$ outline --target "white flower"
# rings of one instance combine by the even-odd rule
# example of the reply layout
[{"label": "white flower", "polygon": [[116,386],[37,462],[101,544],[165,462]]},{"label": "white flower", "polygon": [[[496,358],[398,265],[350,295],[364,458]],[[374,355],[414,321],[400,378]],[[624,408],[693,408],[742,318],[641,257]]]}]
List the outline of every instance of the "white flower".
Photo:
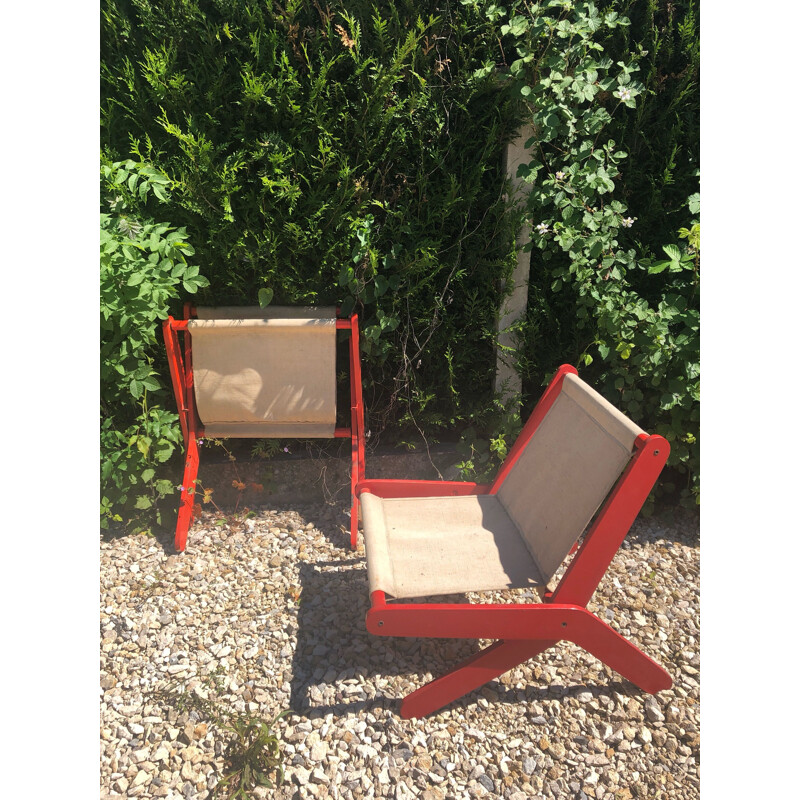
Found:
[{"label": "white flower", "polygon": [[621,224],[623,227],[630,228],[634,224],[635,218],[628,217],[622,219]]},{"label": "white flower", "polygon": [[619,91],[618,91],[617,95],[622,102],[626,101],[631,99],[631,91],[626,87],[620,87]]},{"label": "white flower", "polygon": [[555,174],[556,179],[559,180],[564,180],[566,176],[564,172],[559,170]]},{"label": "white flower", "polygon": [[544,235],[549,232],[549,228],[547,224],[542,222],[537,225],[536,228],[537,232],[541,235]]}]

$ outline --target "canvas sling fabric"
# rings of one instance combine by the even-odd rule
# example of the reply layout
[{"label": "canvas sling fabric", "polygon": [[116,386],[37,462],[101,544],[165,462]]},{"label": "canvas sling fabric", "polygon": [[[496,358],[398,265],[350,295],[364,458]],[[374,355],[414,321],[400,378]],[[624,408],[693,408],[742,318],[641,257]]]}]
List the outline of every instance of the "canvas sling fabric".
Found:
[{"label": "canvas sling fabric", "polygon": [[395,598],[406,598],[538,586],[544,583],[518,530],[496,497],[489,495],[458,497],[384,499],[366,492],[361,498],[370,593],[378,589]]},{"label": "canvas sling fabric", "polygon": [[[192,337],[194,385],[198,414],[208,437],[333,437],[336,420],[335,312],[324,317],[234,318],[192,319],[187,325]],[[231,309],[215,309],[216,313],[231,313]]]},{"label": "canvas sling fabric", "polygon": [[532,557],[546,581],[550,580],[613,486],[632,457],[636,438],[644,432],[577,376],[567,373],[560,394],[498,491],[497,496],[523,536]]}]

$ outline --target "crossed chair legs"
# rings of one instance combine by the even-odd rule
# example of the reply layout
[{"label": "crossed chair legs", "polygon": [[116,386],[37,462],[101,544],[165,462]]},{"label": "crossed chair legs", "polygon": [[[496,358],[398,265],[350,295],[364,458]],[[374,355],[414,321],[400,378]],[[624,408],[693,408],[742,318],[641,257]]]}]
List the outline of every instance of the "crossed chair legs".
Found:
[{"label": "crossed chair legs", "polygon": [[485,605],[437,604],[434,610],[415,604],[386,604],[381,592],[374,592],[372,599],[373,604],[367,615],[367,629],[375,635],[447,638],[474,638],[499,640],[459,664],[447,673],[408,695],[402,702],[400,714],[405,718],[426,716],[541,653],[562,640],[573,641],[646,692],[652,693],[670,688],[673,681],[664,669],[635,646],[582,606],[569,604],[525,605]]}]

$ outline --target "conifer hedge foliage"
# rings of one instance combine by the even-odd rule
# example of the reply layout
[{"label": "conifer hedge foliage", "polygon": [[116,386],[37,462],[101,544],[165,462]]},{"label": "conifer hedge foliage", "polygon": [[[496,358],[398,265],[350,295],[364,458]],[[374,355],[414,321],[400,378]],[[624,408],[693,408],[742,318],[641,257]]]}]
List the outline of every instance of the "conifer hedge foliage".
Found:
[{"label": "conifer hedge foliage", "polygon": [[[193,245],[189,281],[161,298],[160,316],[190,297],[207,304],[255,304],[260,295],[276,304],[336,304],[359,313],[364,336],[365,397],[374,438],[458,436],[466,427],[501,454],[505,421],[492,394],[495,360],[494,323],[515,258],[514,239],[521,217],[507,205],[501,156],[522,120],[531,118],[538,100],[524,89],[553,71],[542,58],[548,49],[562,52],[575,35],[561,36],[555,27],[563,22],[587,29],[576,64],[604,47],[613,61],[639,67],[637,101],[614,112],[597,135],[629,153],[612,193],[636,221],[623,245],[635,253],[613,284],[655,309],[670,291],[691,295],[683,270],[658,272],[663,245],[675,246],[683,263],[692,258],[677,230],[693,225],[687,198],[697,193],[697,28],[692,3],[631,3],[631,26],[584,3],[402,2],[329,2],[318,0],[104,0],[101,7],[101,137],[107,184],[111,163],[155,180],[159,195],[125,192],[125,214],[135,219],[164,218]],[[613,381],[632,374],[643,401],[637,418],[652,430],[659,426],[676,441],[686,434],[662,406],[648,366],[633,365],[637,344],[624,360],[613,338],[631,319],[611,321],[598,312],[607,298],[599,292],[577,317],[584,280],[569,268],[570,251],[537,244],[532,254],[530,314],[520,333],[524,415],[557,364],[579,360],[603,382],[612,401],[621,399]],[[160,344],[154,337],[141,352],[159,409],[172,412]],[[105,390],[104,426],[117,432],[142,423],[142,409]],[[129,519],[136,492],[106,502],[105,515]],[[543,220],[549,201],[534,191],[528,213],[535,223]],[[686,478],[696,470],[696,454],[685,451],[675,457]],[[689,418],[697,404],[687,389],[678,402]],[[606,343],[597,333],[603,324],[614,334]],[[549,36],[532,36],[539,19]],[[118,435],[107,456],[126,445]],[[154,465],[151,483],[167,474]],[[617,88],[620,69],[607,70]],[[559,149],[558,135],[547,146]]]}]

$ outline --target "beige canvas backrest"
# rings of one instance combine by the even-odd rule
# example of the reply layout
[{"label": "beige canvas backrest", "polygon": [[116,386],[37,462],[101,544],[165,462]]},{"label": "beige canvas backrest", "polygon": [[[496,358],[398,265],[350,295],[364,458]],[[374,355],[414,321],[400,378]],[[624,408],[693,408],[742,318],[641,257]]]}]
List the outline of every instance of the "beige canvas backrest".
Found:
[{"label": "beige canvas backrest", "polygon": [[549,581],[608,494],[632,457],[635,440],[643,431],[593,389],[572,373],[565,375],[562,390],[496,493],[498,498],[523,535],[529,550],[545,580]]},{"label": "beige canvas backrest", "polygon": [[189,320],[188,329],[192,338],[192,356],[195,394],[198,413],[208,437],[295,437],[300,438],[333,437],[336,420],[336,377],[335,370],[336,308],[239,307],[197,308],[197,319]]}]

